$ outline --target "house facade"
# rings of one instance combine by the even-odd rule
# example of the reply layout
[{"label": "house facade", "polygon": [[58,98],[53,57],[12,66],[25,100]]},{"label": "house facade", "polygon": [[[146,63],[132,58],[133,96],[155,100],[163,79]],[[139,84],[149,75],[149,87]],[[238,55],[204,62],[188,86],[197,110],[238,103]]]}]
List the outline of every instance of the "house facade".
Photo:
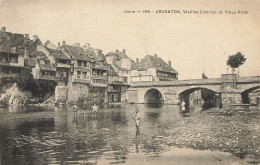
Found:
[{"label": "house facade", "polygon": [[132,68],[131,73],[131,80],[132,82],[149,81],[173,81],[178,79],[178,72],[172,68],[171,63],[171,61],[168,61],[168,64],[160,58],[155,54],[154,56],[148,55],[139,62],[139,59],[136,60],[136,64],[135,68]]},{"label": "house facade", "polygon": [[6,28],[2,26],[0,33],[0,72],[0,76],[3,77],[13,77],[18,74],[20,74],[22,69],[24,66],[24,61],[26,48],[30,43],[29,34],[24,34],[26,35],[21,34],[6,32]]}]

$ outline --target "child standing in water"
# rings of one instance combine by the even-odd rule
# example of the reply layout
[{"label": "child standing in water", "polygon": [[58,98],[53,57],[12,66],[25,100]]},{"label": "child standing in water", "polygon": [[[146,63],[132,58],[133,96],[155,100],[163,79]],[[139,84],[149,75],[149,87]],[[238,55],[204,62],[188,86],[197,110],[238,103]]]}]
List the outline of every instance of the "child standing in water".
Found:
[{"label": "child standing in water", "polygon": [[92,105],[92,113],[93,111],[96,115],[98,109],[99,109],[98,105],[97,107],[95,103],[93,107]]},{"label": "child standing in water", "polygon": [[133,116],[134,121],[135,119],[136,129],[136,136],[140,134],[139,132],[140,120],[141,119],[138,108],[136,108],[135,113]]}]

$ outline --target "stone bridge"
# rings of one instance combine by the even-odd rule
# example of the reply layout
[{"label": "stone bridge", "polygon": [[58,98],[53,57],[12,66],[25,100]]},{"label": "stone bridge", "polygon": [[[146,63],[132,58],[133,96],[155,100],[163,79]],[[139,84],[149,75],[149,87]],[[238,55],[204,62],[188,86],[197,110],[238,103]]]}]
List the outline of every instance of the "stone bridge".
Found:
[{"label": "stone bridge", "polygon": [[242,103],[242,99],[246,98],[250,92],[260,88],[260,76],[250,77],[239,77],[235,74],[224,74],[220,76],[222,78],[202,79],[183,80],[169,81],[145,82],[137,82],[131,84],[131,88],[128,89],[127,94],[127,98],[129,102],[140,103],[157,103],[162,101],[166,104],[178,104],[180,101],[180,99],[199,89],[205,89],[212,93],[214,93],[217,97],[221,97],[222,103],[228,102],[238,103]]}]

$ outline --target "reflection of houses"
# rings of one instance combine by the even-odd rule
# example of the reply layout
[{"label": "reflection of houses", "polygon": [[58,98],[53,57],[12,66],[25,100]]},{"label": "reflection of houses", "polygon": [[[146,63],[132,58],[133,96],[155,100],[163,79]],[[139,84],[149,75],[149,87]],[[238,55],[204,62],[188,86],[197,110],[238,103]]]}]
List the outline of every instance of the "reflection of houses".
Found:
[{"label": "reflection of houses", "polygon": [[0,64],[1,68],[0,73],[1,77],[12,77],[21,72],[21,70],[24,66],[24,52],[28,49],[24,49],[29,45],[30,41],[29,36],[30,35],[26,34],[25,35],[21,34],[6,32],[6,28],[4,27],[3,26],[0,32]]},{"label": "reflection of houses", "polygon": [[178,72],[174,70],[171,66],[171,61],[168,62],[168,64],[165,62],[155,54],[154,56],[148,55],[139,62],[139,60],[137,59],[135,68],[132,68],[131,75],[132,82],[149,81],[168,81],[177,80],[178,78]]}]

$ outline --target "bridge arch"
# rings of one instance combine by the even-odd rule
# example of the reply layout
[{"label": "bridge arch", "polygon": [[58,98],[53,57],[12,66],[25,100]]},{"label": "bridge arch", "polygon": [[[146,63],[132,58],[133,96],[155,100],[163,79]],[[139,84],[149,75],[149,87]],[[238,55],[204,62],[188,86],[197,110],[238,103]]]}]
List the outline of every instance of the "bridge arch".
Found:
[{"label": "bridge arch", "polygon": [[[187,89],[186,89],[180,92],[179,94],[179,98],[180,100],[183,99],[185,100],[186,104],[191,105],[195,104],[195,101],[197,105],[198,103],[198,102],[202,105],[207,104],[207,106],[216,106],[216,105],[218,101],[216,94],[219,92],[215,90],[210,88],[202,87],[192,87]],[[197,91],[199,90],[201,91],[197,93],[193,93],[193,92]],[[190,95],[192,92],[193,94],[194,95]]]},{"label": "bridge arch", "polygon": [[202,89],[210,91],[213,93],[217,93],[220,91],[217,91],[217,90],[205,87],[190,87],[192,88],[188,88],[183,90],[179,92],[179,96],[181,100],[181,96],[186,95],[184,94],[189,94],[197,90],[202,90]]},{"label": "bridge arch", "polygon": [[241,92],[242,102],[245,103],[250,103],[249,93],[250,93],[258,89],[260,89],[260,85],[255,85],[257,86],[252,86],[246,89],[245,89]]},{"label": "bridge arch", "polygon": [[151,88],[147,90],[144,95],[144,102],[148,104],[158,104],[162,103],[164,98],[163,97],[162,91],[158,90],[160,89],[155,88]]}]

